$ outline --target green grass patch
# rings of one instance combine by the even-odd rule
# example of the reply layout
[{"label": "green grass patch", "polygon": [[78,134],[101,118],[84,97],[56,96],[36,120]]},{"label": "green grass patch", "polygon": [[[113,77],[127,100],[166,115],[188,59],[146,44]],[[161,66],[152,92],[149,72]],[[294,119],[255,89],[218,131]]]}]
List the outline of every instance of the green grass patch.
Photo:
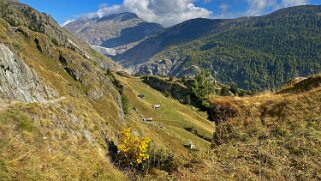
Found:
[{"label": "green grass patch", "polygon": [[12,123],[17,126],[16,127],[18,130],[23,131],[33,132],[37,129],[34,124],[34,123],[31,118],[24,113],[18,110],[12,109],[11,109],[0,115],[0,122],[5,123]]}]

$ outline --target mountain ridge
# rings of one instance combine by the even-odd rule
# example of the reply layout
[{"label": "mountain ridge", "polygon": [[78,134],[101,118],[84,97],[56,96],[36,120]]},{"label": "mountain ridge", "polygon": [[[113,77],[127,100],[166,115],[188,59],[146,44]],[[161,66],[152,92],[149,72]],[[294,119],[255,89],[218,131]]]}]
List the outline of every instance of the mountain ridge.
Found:
[{"label": "mountain ridge", "polygon": [[[307,5],[283,9],[260,17],[250,17],[222,20],[207,20],[210,22],[220,21],[214,29],[205,32],[198,37],[185,40],[179,36],[174,37],[169,44],[164,46],[162,42],[166,41],[166,36],[161,33],[145,40],[136,46],[121,54],[117,55],[113,58],[134,74],[150,75],[173,76],[179,77],[186,76],[193,76],[198,73],[198,69],[209,68],[214,76],[222,82],[227,83],[233,82],[246,89],[270,89],[279,86],[284,82],[298,76],[307,76],[316,73],[320,71],[321,57],[317,52],[321,52],[318,48],[320,43],[318,36],[320,32],[320,18],[321,6],[316,5],[312,6]],[[183,23],[170,28],[164,29],[170,34],[175,27],[179,28]],[[266,82],[262,81],[260,75],[266,75]],[[288,65],[292,72],[285,73]],[[297,52],[301,48],[304,53],[302,55]],[[245,74],[241,79],[237,76],[241,74]],[[197,29],[200,25],[196,26],[190,25]],[[276,71],[276,67],[281,68]],[[284,64],[278,66],[275,64]],[[253,73],[252,69],[256,69]]]},{"label": "mountain ridge", "polygon": [[[147,22],[140,18],[134,13],[125,12],[123,13],[113,14],[100,17],[84,17],[74,21],[65,25],[64,28],[74,33],[79,37],[91,45],[98,46],[111,49],[118,54],[134,46],[149,36],[160,31],[162,31],[163,27],[156,23],[151,23]],[[105,55],[110,56],[109,53]],[[135,34],[135,36],[131,35]]]}]

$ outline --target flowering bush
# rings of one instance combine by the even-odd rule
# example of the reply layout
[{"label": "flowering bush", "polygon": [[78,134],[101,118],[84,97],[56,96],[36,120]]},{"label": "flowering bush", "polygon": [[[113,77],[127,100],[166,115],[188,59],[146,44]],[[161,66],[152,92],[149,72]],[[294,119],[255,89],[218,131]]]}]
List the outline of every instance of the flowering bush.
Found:
[{"label": "flowering bush", "polygon": [[133,171],[135,173],[140,173],[145,174],[155,169],[158,169],[166,171],[170,173],[177,170],[178,165],[174,159],[174,155],[170,152],[166,152],[162,150],[160,150],[155,147],[151,147],[151,138],[141,138],[132,133],[130,128],[125,128],[120,132],[119,136],[118,145],[115,145],[113,141],[108,141],[108,147],[109,155],[112,159],[116,166],[120,167],[119,168]]},{"label": "flowering bush", "polygon": [[149,138],[140,138],[137,136],[131,133],[131,128],[127,128],[122,130],[119,136],[119,143],[118,148],[120,156],[125,158],[127,163],[131,165],[137,165],[142,163],[148,159],[149,157],[148,150],[151,139]]}]

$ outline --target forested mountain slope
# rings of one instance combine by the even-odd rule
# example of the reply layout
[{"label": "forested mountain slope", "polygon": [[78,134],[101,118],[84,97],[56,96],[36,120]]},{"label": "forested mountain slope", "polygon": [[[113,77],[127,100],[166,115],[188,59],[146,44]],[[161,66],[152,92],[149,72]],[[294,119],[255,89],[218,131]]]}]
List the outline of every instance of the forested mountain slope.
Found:
[{"label": "forested mountain slope", "polygon": [[[214,76],[224,83],[234,82],[242,88],[249,89],[264,89],[273,88],[297,76],[308,76],[321,70],[321,39],[320,35],[321,31],[321,6],[299,6],[280,10],[265,16],[257,17],[240,18],[232,20],[203,20],[203,24],[193,24],[194,21],[199,22],[198,20],[188,21],[192,24],[183,30],[175,31],[180,27],[184,27],[184,23],[165,30],[166,34],[176,34],[171,39],[169,44],[164,33],[148,39],[121,55],[116,56],[114,59],[118,61],[134,73],[143,74],[164,75],[181,77],[184,76],[194,75],[202,68],[209,68]],[[207,30],[198,37],[189,38],[181,38],[187,36],[182,32],[191,31],[193,27],[196,32],[202,32],[203,28]]]}]

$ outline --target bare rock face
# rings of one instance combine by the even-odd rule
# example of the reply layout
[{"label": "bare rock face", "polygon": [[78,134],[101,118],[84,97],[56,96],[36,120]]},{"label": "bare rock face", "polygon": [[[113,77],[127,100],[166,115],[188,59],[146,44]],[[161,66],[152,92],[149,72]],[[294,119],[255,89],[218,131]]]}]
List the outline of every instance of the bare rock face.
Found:
[{"label": "bare rock face", "polygon": [[34,71],[18,58],[8,47],[3,44],[0,44],[0,95],[2,95],[9,99],[13,99],[25,102],[43,102],[47,99],[53,98],[58,95],[54,90],[44,85],[44,84],[37,76]]}]

